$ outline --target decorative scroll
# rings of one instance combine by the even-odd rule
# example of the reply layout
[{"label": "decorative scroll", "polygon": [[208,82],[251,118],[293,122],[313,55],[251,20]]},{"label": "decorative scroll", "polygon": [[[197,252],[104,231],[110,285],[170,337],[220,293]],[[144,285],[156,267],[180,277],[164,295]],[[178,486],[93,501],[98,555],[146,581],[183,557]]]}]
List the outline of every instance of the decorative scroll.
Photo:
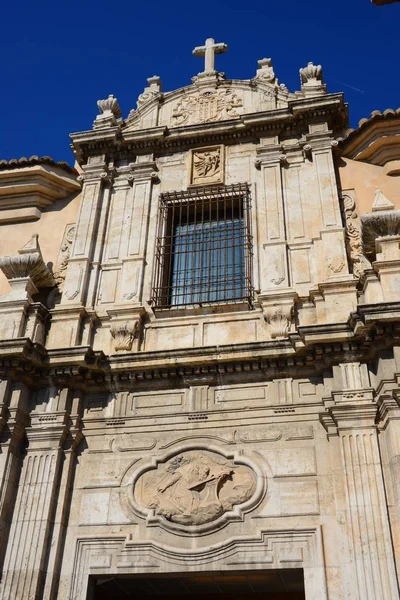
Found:
[{"label": "decorative scroll", "polygon": [[360,224],[356,209],[355,200],[350,194],[343,194],[343,211],[345,219],[346,250],[353,267],[353,273],[356,278],[360,278],[364,271],[363,256],[360,231]]},{"label": "decorative scroll", "polygon": [[58,257],[57,266],[54,273],[54,277],[60,291],[61,293],[63,288],[66,275],[66,273],[71,252],[72,243],[75,235],[75,224],[70,224],[66,226],[66,227],[62,244],[59,251]]}]

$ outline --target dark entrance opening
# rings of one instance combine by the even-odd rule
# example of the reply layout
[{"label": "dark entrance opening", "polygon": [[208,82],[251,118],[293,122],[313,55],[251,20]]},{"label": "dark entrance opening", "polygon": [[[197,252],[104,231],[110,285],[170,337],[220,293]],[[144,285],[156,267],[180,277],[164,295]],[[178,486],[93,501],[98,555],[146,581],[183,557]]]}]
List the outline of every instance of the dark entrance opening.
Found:
[{"label": "dark entrance opening", "polygon": [[187,574],[124,576],[108,576],[93,578],[90,583],[91,592],[89,596],[90,600],[121,600],[146,598],[146,600],[157,599],[161,597],[188,597],[193,600],[305,600],[303,569],[280,569],[278,570],[246,571]]}]

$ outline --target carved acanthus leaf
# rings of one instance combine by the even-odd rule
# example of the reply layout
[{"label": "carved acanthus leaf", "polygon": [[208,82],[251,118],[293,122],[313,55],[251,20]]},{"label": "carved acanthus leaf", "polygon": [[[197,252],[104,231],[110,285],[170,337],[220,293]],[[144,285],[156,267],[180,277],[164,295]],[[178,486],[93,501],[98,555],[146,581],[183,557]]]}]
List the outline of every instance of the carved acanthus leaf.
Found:
[{"label": "carved acanthus leaf", "polygon": [[139,320],[131,320],[124,322],[118,322],[118,321],[111,323],[110,332],[115,341],[115,352],[126,351],[130,351],[132,347],[133,341],[137,332],[139,328]]},{"label": "carved acanthus leaf", "polygon": [[277,305],[267,306],[263,308],[264,317],[270,327],[271,338],[287,337],[290,330],[292,311],[293,313],[293,304],[285,304],[283,305]]}]

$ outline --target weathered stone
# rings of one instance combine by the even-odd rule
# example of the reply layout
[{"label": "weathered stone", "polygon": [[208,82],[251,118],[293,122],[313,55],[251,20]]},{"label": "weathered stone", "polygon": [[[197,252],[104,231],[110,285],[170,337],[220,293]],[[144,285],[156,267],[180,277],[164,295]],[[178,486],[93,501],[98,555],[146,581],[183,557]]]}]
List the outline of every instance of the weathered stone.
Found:
[{"label": "weathered stone", "polygon": [[[271,59],[262,59],[252,80],[230,80],[215,69],[215,56],[228,48],[210,39],[193,53],[206,59],[204,70],[186,87],[164,93],[159,77],[152,77],[125,121],[114,96],[98,102],[100,112],[92,130],[71,134],[77,171],[43,157],[0,162],[0,223],[0,505],[1,600],[97,600],[105,594],[141,596],[144,586],[180,578],[187,588],[210,597],[234,582],[234,591],[252,597],[251,583],[261,582],[264,595],[292,592],[309,600],[398,600],[397,564],[400,560],[400,344],[400,196],[399,111],[375,112],[350,133],[343,94],[327,94],[320,67],[309,63],[301,72],[301,91],[292,93],[276,79]],[[38,218],[41,251],[28,219]]]}]

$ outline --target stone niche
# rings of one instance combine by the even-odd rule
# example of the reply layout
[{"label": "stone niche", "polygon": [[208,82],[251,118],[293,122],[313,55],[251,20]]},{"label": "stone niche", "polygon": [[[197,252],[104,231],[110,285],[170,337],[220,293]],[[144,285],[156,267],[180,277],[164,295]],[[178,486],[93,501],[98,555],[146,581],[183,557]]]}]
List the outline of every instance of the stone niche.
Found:
[{"label": "stone niche", "polygon": [[217,528],[228,520],[234,520],[258,504],[264,493],[264,478],[258,477],[257,468],[247,464],[247,460],[242,457],[227,457],[217,452],[196,448],[181,451],[168,458],[145,465],[136,475],[133,482],[132,507],[135,513],[146,519],[148,525],[157,524],[167,529],[178,530],[195,533]]}]

